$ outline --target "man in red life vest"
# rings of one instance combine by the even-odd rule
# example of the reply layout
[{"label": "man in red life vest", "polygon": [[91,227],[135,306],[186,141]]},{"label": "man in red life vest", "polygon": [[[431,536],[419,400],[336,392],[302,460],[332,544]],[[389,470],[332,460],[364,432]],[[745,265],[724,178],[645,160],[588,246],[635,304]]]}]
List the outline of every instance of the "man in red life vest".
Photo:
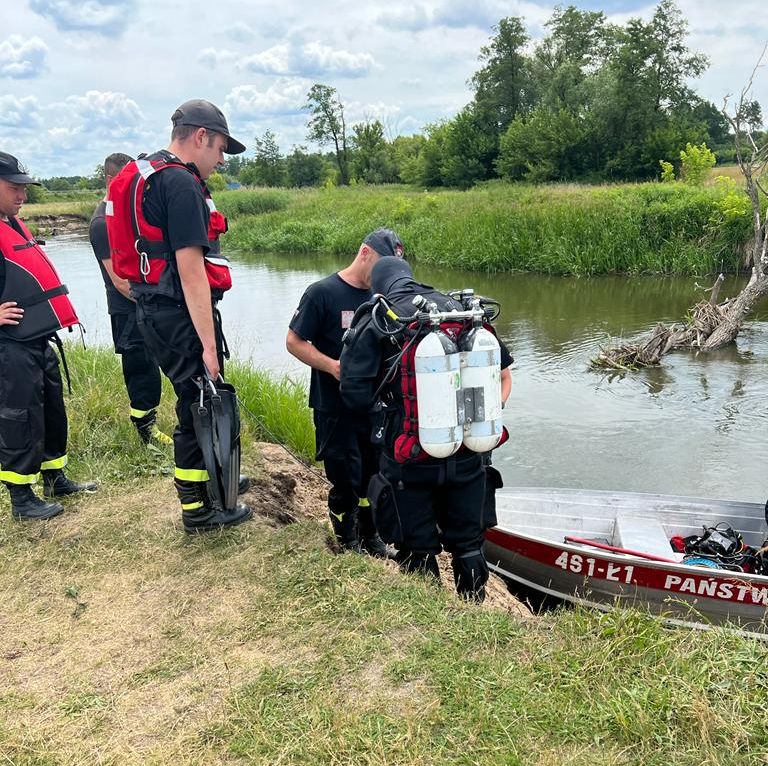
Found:
[{"label": "man in red life vest", "polygon": [[[160,430],[156,424],[158,407],[161,396],[161,375],[159,367],[149,353],[136,321],[136,303],[130,296],[130,283],[115,274],[112,262],[106,222],[106,196],[98,205],[91,218],[89,229],[89,240],[97,260],[105,288],[115,353],[120,355],[122,370],[130,405],[130,418],[143,444],[172,445],[172,439]],[[104,165],[106,188],[122,168],[133,160],[129,155],[114,152],[105,158]]]},{"label": "man in red life vest", "polygon": [[40,245],[17,216],[27,196],[27,186],[36,183],[12,155],[0,151],[0,479],[10,491],[13,518],[20,520],[45,520],[57,515],[64,509],[59,503],[43,501],[31,489],[42,471],[45,496],[56,497],[97,489],[94,483],[78,484],[65,476],[63,469],[67,462],[67,419],[58,359],[49,342],[59,330],[79,323],[64,286]]},{"label": "man in red life vest", "polygon": [[206,490],[209,476],[195,430],[191,408],[201,395],[197,382],[207,374],[214,382],[223,370],[223,361],[226,351],[217,304],[231,284],[228,260],[220,252],[219,235],[226,231],[226,220],[216,209],[204,181],[224,162],[224,155],[244,152],[245,146],[230,136],[224,115],[214,104],[197,98],[181,105],[171,117],[173,126],[170,147],[130,163],[114,179],[108,191],[106,217],[113,267],[118,275],[131,281],[130,294],[137,302],[137,322],[148,348],[176,391],[178,424],[174,432],[175,484],[182,508],[182,519],[186,532],[193,533],[215,530],[241,523],[252,517],[249,507],[236,503],[225,509],[213,501]]}]

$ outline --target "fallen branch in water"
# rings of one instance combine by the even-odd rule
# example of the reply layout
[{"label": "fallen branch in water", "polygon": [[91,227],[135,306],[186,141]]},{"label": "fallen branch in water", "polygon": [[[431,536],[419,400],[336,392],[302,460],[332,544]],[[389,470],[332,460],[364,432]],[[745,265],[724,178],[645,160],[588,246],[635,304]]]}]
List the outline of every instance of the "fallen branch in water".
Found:
[{"label": "fallen branch in water", "polygon": [[668,352],[684,348],[699,349],[725,318],[731,302],[729,299],[718,305],[716,301],[724,278],[722,273],[710,289],[711,295],[709,300],[700,302],[692,309],[689,322],[682,326],[673,325],[669,327],[659,322],[647,338],[636,343],[601,349],[599,355],[589,363],[592,368],[614,370],[624,372],[659,365],[663,356]]}]

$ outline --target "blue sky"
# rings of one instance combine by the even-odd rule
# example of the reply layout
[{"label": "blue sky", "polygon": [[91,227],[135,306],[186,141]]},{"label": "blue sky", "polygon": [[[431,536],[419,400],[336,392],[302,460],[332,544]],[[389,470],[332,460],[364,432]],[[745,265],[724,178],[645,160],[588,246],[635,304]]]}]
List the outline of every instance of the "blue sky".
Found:
[{"label": "blue sky", "polygon": [[[89,174],[107,153],[151,151],[167,144],[171,112],[188,98],[207,97],[225,110],[233,134],[249,146],[268,128],[274,131],[284,152],[305,141],[306,114],[300,108],[313,81],[336,86],[345,103],[349,122],[379,117],[391,136],[420,131],[426,123],[451,116],[472,98],[466,82],[478,66],[477,57],[500,17],[522,15],[534,40],[540,38],[555,3],[491,0],[396,0],[375,4],[354,0],[320,3],[297,0],[280,5],[262,0],[209,0],[183,3],[176,0],[6,0],[0,11],[0,149],[18,155],[37,176]],[[763,0],[680,0],[679,4],[690,23],[689,47],[710,56],[710,69],[694,86],[719,106],[726,94],[740,92],[768,40],[768,19]],[[603,10],[613,22],[623,22],[631,16],[651,17],[655,5],[619,0],[576,2],[583,9]],[[754,93],[768,113],[768,66],[758,73]]]}]

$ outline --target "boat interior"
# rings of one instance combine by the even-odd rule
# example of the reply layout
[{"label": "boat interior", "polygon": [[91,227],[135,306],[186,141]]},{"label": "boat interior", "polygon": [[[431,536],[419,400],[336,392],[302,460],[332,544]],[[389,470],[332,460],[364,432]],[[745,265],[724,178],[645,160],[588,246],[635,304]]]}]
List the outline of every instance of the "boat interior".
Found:
[{"label": "boat interior", "polygon": [[561,543],[567,535],[679,561],[683,555],[673,553],[669,540],[674,536],[684,537],[702,533],[704,528],[724,523],[742,535],[745,544],[759,548],[768,536],[764,506],[758,503],[701,499],[653,494],[628,493],[593,490],[537,488],[503,488],[496,492],[498,527],[530,536]]}]

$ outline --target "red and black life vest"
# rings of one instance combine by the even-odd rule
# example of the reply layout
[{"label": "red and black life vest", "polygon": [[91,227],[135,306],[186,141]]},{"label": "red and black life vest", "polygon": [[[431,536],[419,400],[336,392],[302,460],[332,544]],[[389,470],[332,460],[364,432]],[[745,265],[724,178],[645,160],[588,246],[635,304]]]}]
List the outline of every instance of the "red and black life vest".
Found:
[{"label": "red and black life vest", "polygon": [[[403,403],[403,413],[401,431],[394,439],[393,454],[396,461],[402,464],[430,459],[430,455],[423,449],[419,441],[419,428],[415,354],[420,341],[432,328],[413,322],[406,330],[404,340],[405,351],[400,359],[400,392]],[[440,330],[459,346],[461,335],[472,325],[461,321],[446,321],[440,323]],[[505,426],[497,448],[508,440],[509,434]],[[496,335],[495,329],[489,324],[485,322],[484,327]],[[462,445],[458,452],[466,452],[467,448]]]},{"label": "red and black life vest", "polygon": [[18,232],[14,227],[4,222],[0,222],[0,249],[5,261],[5,278],[0,303],[15,301],[25,312],[18,325],[0,325],[0,336],[20,341],[27,341],[54,335],[58,330],[80,324],[74,308],[67,295],[68,290],[61,280],[49,258],[22,221],[14,219],[22,233]]},{"label": "red and black life vest", "polygon": [[206,273],[212,291],[223,292],[232,287],[229,260],[220,253],[219,237],[227,231],[227,219],[216,208],[205,183],[190,167],[168,152],[160,152],[154,155],[128,163],[112,181],[108,191],[106,207],[106,221],[114,271],[118,276],[135,284],[158,285],[170,264],[175,270],[175,256],[160,227],[150,224],[144,216],[142,205],[147,182],[154,174],[170,168],[180,168],[190,173],[200,184],[210,211],[208,230],[209,250],[204,257]]}]

